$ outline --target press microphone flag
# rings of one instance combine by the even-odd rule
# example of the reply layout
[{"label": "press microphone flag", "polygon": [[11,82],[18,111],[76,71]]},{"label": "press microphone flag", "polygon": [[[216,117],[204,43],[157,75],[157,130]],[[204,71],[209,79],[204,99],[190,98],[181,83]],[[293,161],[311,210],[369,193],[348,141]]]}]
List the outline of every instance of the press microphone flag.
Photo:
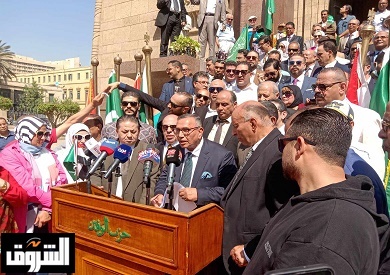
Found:
[{"label": "press microphone flag", "polygon": [[123,144],[122,144],[117,148],[115,149],[114,156],[114,161],[107,170],[106,175],[105,173],[104,177],[106,180],[119,165],[121,163],[125,163],[129,158],[131,154],[132,150],[132,149],[129,145]]},{"label": "press microphone flag", "polygon": [[175,173],[174,172],[175,167],[179,166],[182,160],[182,154],[180,149],[176,147],[174,147],[168,149],[166,155],[166,164],[167,164],[169,168],[168,173],[168,184],[169,186],[173,184],[174,180]]},{"label": "press microphone flag", "polygon": [[139,153],[138,157],[138,161],[144,164],[143,168],[144,176],[144,182],[147,183],[151,173],[153,166],[153,164],[159,165],[160,161],[160,157],[159,153],[160,153],[154,146],[153,144],[149,144],[147,148]]},{"label": "press microphone flag", "polygon": [[96,170],[100,168],[101,164],[103,163],[107,156],[112,155],[114,152],[115,148],[119,147],[118,146],[118,142],[116,140],[110,139],[106,139],[102,144],[99,149],[100,149],[101,153],[94,163],[93,165],[88,172],[88,175],[91,175],[96,172]]},{"label": "press microphone flag", "polygon": [[85,142],[85,145],[88,150],[94,155],[94,158],[98,158],[101,153],[100,146],[100,145],[93,137],[91,138]]}]

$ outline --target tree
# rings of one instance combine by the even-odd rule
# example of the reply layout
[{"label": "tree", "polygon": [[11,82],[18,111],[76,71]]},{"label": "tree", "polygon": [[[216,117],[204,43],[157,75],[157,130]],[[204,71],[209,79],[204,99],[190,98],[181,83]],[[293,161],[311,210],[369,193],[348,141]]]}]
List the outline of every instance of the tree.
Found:
[{"label": "tree", "polygon": [[42,88],[35,82],[34,82],[29,86],[26,85],[23,89],[23,93],[20,99],[18,110],[33,113],[38,113],[37,108],[39,104],[43,103],[43,100],[45,96],[46,91]]},{"label": "tree", "polygon": [[0,95],[0,110],[8,111],[9,110],[12,108],[13,104],[12,100],[8,98],[2,97]]},{"label": "tree", "polygon": [[53,128],[55,128],[62,124],[71,116],[76,113],[80,111],[80,108],[78,104],[68,99],[61,101],[57,100],[59,99],[54,99],[54,101],[53,102],[45,103],[40,103],[37,108],[38,113],[46,115]]},{"label": "tree", "polygon": [[13,67],[11,61],[11,60],[14,55],[14,53],[10,51],[10,46],[0,40],[0,82],[5,81],[3,82],[7,82],[7,79],[11,79],[14,77],[16,77],[14,72],[13,71]]}]

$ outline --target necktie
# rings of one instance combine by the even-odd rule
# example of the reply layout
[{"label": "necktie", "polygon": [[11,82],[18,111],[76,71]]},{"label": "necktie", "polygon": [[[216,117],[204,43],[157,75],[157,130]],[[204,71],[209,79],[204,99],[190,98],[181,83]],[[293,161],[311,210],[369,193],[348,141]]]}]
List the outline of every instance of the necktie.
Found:
[{"label": "necktie", "polygon": [[178,0],[172,0],[174,5],[174,10],[175,12],[179,12],[179,7]]},{"label": "necktie", "polygon": [[312,69],[313,68],[307,68],[306,73],[305,71],[305,76],[310,77]]},{"label": "necktie", "polygon": [[192,171],[192,167],[193,165],[192,160],[192,156],[193,156],[191,152],[187,152],[187,157],[184,163],[184,166],[183,171],[181,177],[180,183],[185,187],[189,187],[190,186]]},{"label": "necktie", "polygon": [[289,35],[287,38],[287,42],[290,42],[291,37]]},{"label": "necktie", "polygon": [[297,85],[298,79],[294,79],[293,81],[293,85]]},{"label": "necktie", "polygon": [[222,128],[224,124],[228,122],[227,120],[219,120],[215,123],[218,125],[216,133],[214,138],[214,142],[220,143],[221,136],[222,132]]},{"label": "necktie", "polygon": [[251,147],[248,152],[242,164],[239,168],[235,175],[227,195],[228,197],[236,183],[236,181],[242,170],[249,159],[252,155],[254,151],[252,147]]}]

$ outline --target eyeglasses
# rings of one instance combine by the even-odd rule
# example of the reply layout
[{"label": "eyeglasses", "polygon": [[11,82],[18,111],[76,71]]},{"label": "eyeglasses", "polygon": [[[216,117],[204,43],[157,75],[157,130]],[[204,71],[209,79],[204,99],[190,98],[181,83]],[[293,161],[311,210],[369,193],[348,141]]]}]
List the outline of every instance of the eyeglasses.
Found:
[{"label": "eyeglasses", "polygon": [[246,59],[249,60],[256,60],[257,58],[257,56],[246,56]]},{"label": "eyeglasses", "polygon": [[271,76],[277,76],[277,73],[279,72],[275,71],[273,72],[266,73],[263,75],[267,78]]},{"label": "eyeglasses", "polygon": [[171,106],[171,108],[185,107],[187,106],[181,106],[176,104],[171,101],[169,101],[169,103]]},{"label": "eyeglasses", "polygon": [[202,98],[206,101],[210,100],[209,99],[209,97],[201,94],[196,94],[196,98],[201,99]]},{"label": "eyeglasses", "polygon": [[[288,142],[292,141],[297,140],[299,136],[294,136],[296,137],[287,137],[279,138],[278,141],[278,147],[280,152],[284,152],[283,151]],[[316,143],[309,140],[305,138],[302,139],[308,144],[314,146],[316,145]]]},{"label": "eyeglasses", "polygon": [[294,49],[288,48],[288,52],[297,52],[300,50],[298,49]]},{"label": "eyeglasses", "polygon": [[169,127],[173,132],[176,128],[176,125],[163,125],[162,128],[164,131],[167,131]]},{"label": "eyeglasses", "polygon": [[83,139],[87,141],[88,140],[92,137],[91,136],[90,134],[86,135],[74,135],[73,137],[79,141],[81,141]]},{"label": "eyeglasses", "polygon": [[208,85],[210,83],[207,81],[194,81],[200,83],[204,85]]},{"label": "eyeglasses", "polygon": [[198,125],[197,127],[191,128],[186,128],[180,129],[176,128],[175,131],[176,136],[177,136],[181,133],[179,132],[182,132],[184,136],[188,136],[189,135],[196,129],[200,128]]},{"label": "eyeglasses", "polygon": [[313,91],[315,91],[317,89],[322,92],[323,92],[327,90],[331,87],[335,85],[335,84],[342,83],[340,80],[339,82],[335,82],[330,84],[314,84],[311,86]]},{"label": "eyeglasses", "polygon": [[287,98],[291,97],[293,94],[291,91],[287,91],[283,92],[282,90],[282,96],[285,96]]},{"label": "eyeglasses", "polygon": [[250,22],[254,22],[258,19],[251,19],[247,20]]},{"label": "eyeglasses", "polygon": [[231,21],[233,21],[233,17],[231,20],[231,18],[227,18],[226,20]]},{"label": "eyeglasses", "polygon": [[209,89],[208,89],[210,93],[218,93],[222,91],[224,89],[221,87],[209,87]]},{"label": "eyeglasses", "polygon": [[374,40],[378,40],[379,38],[383,40],[388,38],[388,36],[376,36],[375,35]]},{"label": "eyeglasses", "polygon": [[138,106],[138,102],[130,101],[122,101],[121,103],[123,107],[126,107],[130,104],[131,107],[136,107]]},{"label": "eyeglasses", "polygon": [[388,128],[389,130],[390,124],[390,123],[386,121],[382,120],[382,130],[385,132],[387,132]]},{"label": "eyeglasses", "polygon": [[290,61],[288,62],[289,66],[292,66],[296,64],[297,65],[299,66],[304,62],[300,60],[297,61]]},{"label": "eyeglasses", "polygon": [[42,131],[38,131],[36,134],[38,138],[42,138],[42,136],[46,136],[44,137],[46,138],[50,136],[50,132],[48,131],[46,132]]},{"label": "eyeglasses", "polygon": [[236,71],[232,69],[229,69],[225,70],[225,72],[230,74],[234,74],[234,71]]},{"label": "eyeglasses", "polygon": [[315,35],[312,37],[318,38],[322,36],[323,35]]},{"label": "eyeglasses", "polygon": [[234,70],[234,74],[237,76],[241,75],[240,74],[240,72],[242,76],[246,76],[246,74],[250,71],[248,70]]}]

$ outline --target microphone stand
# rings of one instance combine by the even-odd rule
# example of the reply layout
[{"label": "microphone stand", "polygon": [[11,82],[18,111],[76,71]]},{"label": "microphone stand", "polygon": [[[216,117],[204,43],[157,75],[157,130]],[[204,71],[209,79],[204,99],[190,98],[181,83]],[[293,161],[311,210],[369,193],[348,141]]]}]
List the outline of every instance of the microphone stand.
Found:
[{"label": "microphone stand", "polygon": [[[91,174],[87,173],[87,192],[88,194],[92,194],[91,186],[91,182],[90,175]],[[87,163],[87,164],[88,172],[91,165],[91,159],[89,159]]]},{"label": "microphone stand", "polygon": [[146,187],[146,200],[145,204],[148,205],[150,205],[150,187],[151,183],[150,181],[150,177],[146,176],[145,176],[143,181]]},{"label": "microphone stand", "polygon": [[111,174],[108,179],[108,198],[112,197],[111,196],[112,188],[112,183],[113,179],[112,174]]},{"label": "microphone stand", "polygon": [[168,177],[168,185],[167,189],[168,197],[168,207],[167,209],[173,210],[173,204],[174,190],[173,186],[174,180],[174,172],[175,166],[171,166],[173,167],[170,167],[169,175],[172,175],[172,177]]}]

